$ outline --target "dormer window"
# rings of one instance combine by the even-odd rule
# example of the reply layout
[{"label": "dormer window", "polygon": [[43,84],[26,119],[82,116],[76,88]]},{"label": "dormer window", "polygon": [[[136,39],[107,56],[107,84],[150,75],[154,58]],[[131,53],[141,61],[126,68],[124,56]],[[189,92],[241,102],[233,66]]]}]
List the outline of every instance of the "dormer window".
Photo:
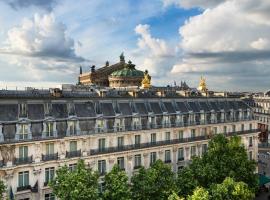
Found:
[{"label": "dormer window", "polygon": [[70,124],[70,128],[69,126],[70,130],[70,135],[76,135],[76,131],[77,133],[76,128],[76,122],[74,121],[73,120]]},{"label": "dormer window", "polygon": [[48,137],[52,137],[53,135],[53,122],[47,122],[46,125],[46,136]]},{"label": "dormer window", "polygon": [[23,139],[21,140],[25,139],[28,139],[28,125],[26,124],[21,124],[20,126],[19,139]]},{"label": "dormer window", "polygon": [[99,133],[103,132],[104,126],[104,121],[102,120],[97,120],[97,132]]}]

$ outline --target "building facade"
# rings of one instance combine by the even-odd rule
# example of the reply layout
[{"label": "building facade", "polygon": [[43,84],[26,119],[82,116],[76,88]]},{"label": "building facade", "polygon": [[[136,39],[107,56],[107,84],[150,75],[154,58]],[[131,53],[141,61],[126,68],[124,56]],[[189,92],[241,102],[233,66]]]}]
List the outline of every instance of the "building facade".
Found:
[{"label": "building facade", "polygon": [[86,92],[62,91],[61,96],[54,96],[48,91],[0,91],[0,173],[1,178],[6,182],[10,194],[14,195],[16,199],[42,199],[50,200],[54,199],[47,184],[55,175],[57,169],[66,164],[72,170],[76,165],[78,159],[84,159],[86,164],[103,175],[110,170],[116,163],[125,170],[129,177],[141,166],[147,167],[158,158],[170,165],[175,173],[190,162],[193,155],[201,155],[206,151],[209,139],[215,134],[222,133],[229,137],[233,135],[240,135],[245,146],[250,159],[257,159],[258,134],[257,123],[254,119],[252,109],[241,100],[233,98],[196,97],[190,98],[185,98],[175,95],[151,96],[147,93],[133,97],[109,94],[101,96],[91,91]]}]

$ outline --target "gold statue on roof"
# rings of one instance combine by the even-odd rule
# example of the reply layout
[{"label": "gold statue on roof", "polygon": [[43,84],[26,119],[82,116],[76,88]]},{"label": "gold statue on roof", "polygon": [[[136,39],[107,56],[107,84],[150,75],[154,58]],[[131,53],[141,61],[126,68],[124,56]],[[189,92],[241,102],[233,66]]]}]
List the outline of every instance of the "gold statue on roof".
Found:
[{"label": "gold statue on roof", "polygon": [[201,76],[200,82],[199,85],[198,90],[202,92],[207,92],[208,91],[206,83],[206,79]]},{"label": "gold statue on roof", "polygon": [[147,89],[151,87],[151,76],[149,75],[148,70],[145,70],[144,75],[144,77],[141,83],[143,85],[141,87],[145,89]]}]

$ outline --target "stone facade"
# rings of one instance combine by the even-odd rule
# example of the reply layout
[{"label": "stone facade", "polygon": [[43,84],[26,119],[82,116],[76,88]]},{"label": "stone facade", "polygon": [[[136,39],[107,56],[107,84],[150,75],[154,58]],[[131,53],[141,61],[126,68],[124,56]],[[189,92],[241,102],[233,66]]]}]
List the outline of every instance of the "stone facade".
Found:
[{"label": "stone facade", "polygon": [[253,113],[249,106],[239,99],[219,98],[128,98],[86,97],[76,94],[76,98],[63,97],[59,98],[29,96],[25,98],[1,98],[0,103],[0,120],[1,124],[0,135],[1,164],[0,175],[7,185],[13,192],[16,199],[44,199],[50,195],[51,191],[47,185],[48,181],[47,174],[54,174],[57,168],[66,164],[72,169],[79,159],[84,159],[87,165],[103,174],[111,170],[114,164],[119,164],[127,173],[130,178],[134,171],[140,166],[149,167],[150,163],[156,159],[160,159],[171,166],[172,170],[176,172],[191,161],[191,155],[200,155],[207,150],[208,141],[214,134],[222,133],[229,137],[233,135],[240,135],[250,158],[256,160],[258,151],[257,147],[258,139],[257,121],[253,120]]}]

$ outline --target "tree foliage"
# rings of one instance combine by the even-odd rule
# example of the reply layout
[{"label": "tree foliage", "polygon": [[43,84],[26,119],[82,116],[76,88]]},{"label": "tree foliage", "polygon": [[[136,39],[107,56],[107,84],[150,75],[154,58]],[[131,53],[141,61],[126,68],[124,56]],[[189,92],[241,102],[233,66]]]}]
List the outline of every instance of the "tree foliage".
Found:
[{"label": "tree foliage", "polygon": [[56,175],[57,175],[55,179],[48,184],[52,188],[53,192],[59,199],[64,200],[80,200],[99,199],[98,188],[98,174],[90,169],[86,167],[83,160],[79,160],[76,169],[72,171],[70,171],[66,165],[60,168],[56,171]]},{"label": "tree foliage", "polygon": [[211,199],[216,200],[251,200],[255,197],[253,192],[249,189],[247,184],[243,182],[235,182],[232,178],[228,177],[221,184],[217,184],[211,187]]},{"label": "tree foliage", "polygon": [[3,181],[1,179],[0,181],[0,200],[3,199],[3,196],[6,191],[6,187]]},{"label": "tree foliage", "polygon": [[193,194],[186,199],[189,200],[209,200],[210,198],[209,192],[205,189],[201,187],[197,187],[193,192]]},{"label": "tree foliage", "polygon": [[115,165],[109,173],[105,175],[105,190],[103,194],[103,199],[106,200],[129,200],[131,199],[131,195],[130,188],[128,184],[128,177],[125,171],[121,170],[118,165]]},{"label": "tree foliage", "polygon": [[214,137],[209,143],[208,151],[201,157],[194,157],[191,164],[185,169],[179,172],[177,184],[179,189],[179,194],[186,197],[187,195],[192,193],[193,189],[197,186],[205,188],[210,188],[214,184],[221,184],[226,177],[232,177],[236,181],[242,181],[247,184],[254,192],[258,185],[258,179],[255,173],[256,165],[255,161],[248,159],[247,153],[243,145],[241,145],[240,137],[235,136],[230,139],[226,138],[224,135],[220,134]]},{"label": "tree foliage", "polygon": [[132,184],[132,189],[131,187],[132,194],[132,198],[135,200],[160,200],[167,199],[176,189],[174,174],[171,169],[171,166],[165,164],[160,160],[158,160],[148,169],[141,168],[138,173],[133,176],[131,180]]},{"label": "tree foliage", "polygon": [[184,198],[180,198],[177,194],[178,193],[173,192],[168,198],[168,200],[184,200]]}]

